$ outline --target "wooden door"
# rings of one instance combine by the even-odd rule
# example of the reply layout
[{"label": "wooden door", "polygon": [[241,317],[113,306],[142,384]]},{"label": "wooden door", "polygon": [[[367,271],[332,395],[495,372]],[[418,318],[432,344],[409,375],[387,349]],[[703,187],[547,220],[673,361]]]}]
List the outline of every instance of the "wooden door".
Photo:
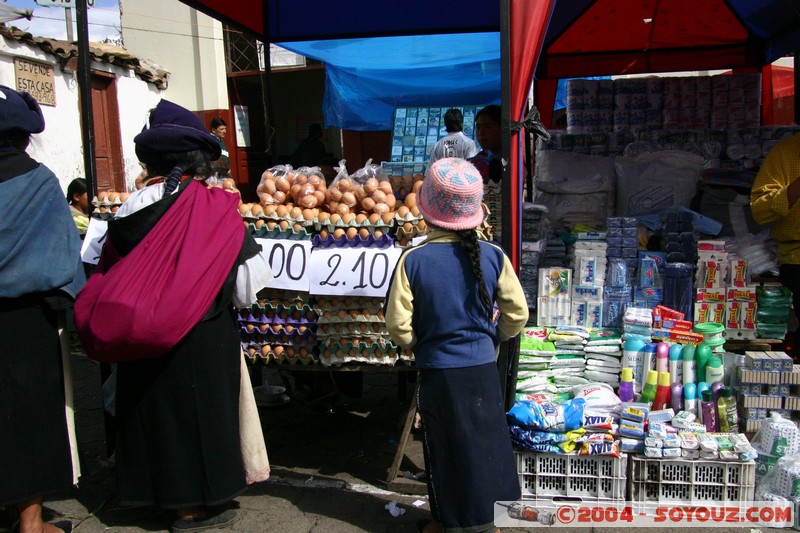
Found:
[{"label": "wooden door", "polygon": [[112,76],[105,76],[100,73],[93,73],[91,89],[94,131],[95,137],[95,153],[97,176],[97,191],[125,191],[126,187],[122,157],[122,148],[118,105],[117,100],[116,79]]}]

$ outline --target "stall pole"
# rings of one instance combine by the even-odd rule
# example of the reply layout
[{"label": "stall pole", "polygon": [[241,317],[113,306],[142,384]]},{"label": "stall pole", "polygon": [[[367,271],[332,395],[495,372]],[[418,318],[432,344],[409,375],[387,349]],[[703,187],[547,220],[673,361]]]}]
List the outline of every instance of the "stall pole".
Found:
[{"label": "stall pole", "polygon": [[91,85],[91,72],[90,68],[91,62],[88,31],[87,0],[77,0],[75,4],[77,23],[78,49],[78,77],[82,134],[82,140],[85,178],[87,183],[87,188],[93,197],[97,195],[96,165],[95,150],[95,138],[93,120]]}]

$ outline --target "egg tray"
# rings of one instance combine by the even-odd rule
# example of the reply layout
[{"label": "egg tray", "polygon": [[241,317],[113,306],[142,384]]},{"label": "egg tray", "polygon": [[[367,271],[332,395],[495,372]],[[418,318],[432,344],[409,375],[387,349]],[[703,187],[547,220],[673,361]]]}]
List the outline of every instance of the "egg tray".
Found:
[{"label": "egg tray", "polygon": [[308,318],[308,314],[301,314],[298,318],[299,311],[291,314],[284,311],[279,313],[271,312],[258,315],[243,315],[240,310],[237,319],[241,326],[244,327],[248,324],[259,326],[267,324],[276,325],[309,326],[317,324],[317,318]]},{"label": "egg tray", "polygon": [[384,298],[380,297],[356,296],[345,296],[341,297],[337,296],[332,298],[324,297],[317,297],[314,303],[313,310],[320,316],[324,316],[325,311],[336,312],[343,310],[348,311],[354,309],[358,310],[369,309],[375,312],[383,310]]},{"label": "egg tray", "polygon": [[301,332],[298,328],[288,333],[285,329],[273,329],[270,327],[264,331],[257,329],[249,331],[243,326],[240,330],[240,336],[242,341],[263,342],[274,342],[282,344],[314,344],[316,341],[316,332],[310,329]]},{"label": "egg tray", "polygon": [[375,230],[380,230],[384,232],[384,234],[390,231],[395,225],[393,218],[388,224],[383,222],[377,223],[366,222],[360,223],[353,222],[349,223],[345,223],[339,220],[335,223],[325,222],[326,223],[319,222],[318,218],[315,218],[314,223],[314,228],[318,231],[324,229],[328,230],[331,233],[337,229],[344,229],[355,228],[359,229],[366,228],[370,233],[374,233]]},{"label": "egg tray", "polygon": [[382,314],[380,316],[376,313],[370,313],[368,317],[363,313],[364,309],[355,308],[348,310],[342,309],[336,312],[330,311],[325,311],[317,320],[317,325],[333,325],[355,323],[382,323],[386,322]]},{"label": "egg tray", "polygon": [[334,354],[323,353],[319,355],[319,360],[322,366],[339,366],[346,363],[352,363],[354,362],[373,365],[395,365],[398,360],[398,356],[382,355],[369,355],[359,354],[354,356],[348,355],[338,356]]},{"label": "egg tray", "polygon": [[266,364],[271,362],[279,364],[297,364],[306,366],[309,365],[316,365],[320,364],[319,357],[310,351],[306,356],[295,353],[288,355],[285,351],[280,355],[276,355],[273,351],[269,351],[265,354],[258,349],[251,347],[243,346],[245,355],[252,364],[262,360]]},{"label": "egg tray", "polygon": [[106,199],[100,202],[95,196],[90,203],[97,208],[102,207],[106,207],[108,208],[116,206],[120,206],[124,203],[119,200],[113,202]]},{"label": "egg tray", "polygon": [[[307,322],[311,322],[316,321],[316,317],[310,318],[312,314],[316,315],[315,309],[309,304],[303,302],[299,305],[295,302],[300,300],[293,301],[290,299],[272,299],[270,300],[259,300],[254,304],[246,308],[239,308],[240,317],[245,319],[251,316],[259,320],[261,316],[278,316],[283,313],[295,315],[294,318],[299,319],[304,316]],[[300,314],[299,318],[296,314]]]},{"label": "egg tray", "polygon": [[114,218],[116,213],[109,211],[104,211],[102,212],[97,209],[92,211],[91,217],[96,219],[105,221],[110,220]]},{"label": "egg tray", "polygon": [[345,335],[368,334],[370,335],[387,333],[386,327],[384,321],[368,321],[329,322],[322,324],[317,330],[320,335]]},{"label": "egg tray", "polygon": [[274,222],[279,223],[285,220],[289,225],[300,224],[304,226],[313,226],[317,218],[310,219],[306,219],[302,214],[296,217],[286,216],[280,216],[273,213],[269,215],[263,213],[253,216],[250,211],[241,215],[247,220],[254,220],[252,221],[262,220],[266,222]]},{"label": "egg tray", "polygon": [[326,352],[335,353],[340,350],[347,353],[353,350],[357,352],[373,353],[377,350],[381,351],[389,349],[398,351],[399,347],[391,339],[388,335],[380,336],[381,335],[372,336],[360,335],[355,336],[320,339],[319,348],[321,352]]},{"label": "egg tray", "polygon": [[294,228],[288,228],[284,230],[278,228],[277,226],[271,230],[265,225],[257,229],[254,224],[248,224],[248,230],[254,237],[263,238],[297,240],[310,240],[312,237],[312,233],[310,233],[303,227],[300,231],[295,231]]},{"label": "egg tray", "polygon": [[316,233],[312,238],[312,246],[324,248],[335,247],[341,248],[346,247],[352,248],[369,247],[375,247],[384,248],[394,246],[394,239],[389,235],[385,233],[377,239],[371,234],[365,239],[358,235],[352,239],[342,236],[334,239],[333,235],[329,235],[323,239]]}]

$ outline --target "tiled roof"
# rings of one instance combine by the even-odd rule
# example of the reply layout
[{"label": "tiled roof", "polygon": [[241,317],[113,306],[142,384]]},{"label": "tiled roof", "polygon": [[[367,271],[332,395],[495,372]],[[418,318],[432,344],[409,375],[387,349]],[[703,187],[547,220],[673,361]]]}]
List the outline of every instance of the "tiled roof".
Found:
[{"label": "tiled roof", "polygon": [[[110,44],[93,42],[89,46],[93,61],[116,65],[124,68],[133,69],[136,75],[146,82],[152,83],[162,90],[167,88],[169,72],[152,62],[137,57],[121,47]],[[50,38],[36,37],[29,33],[12,26],[0,25],[0,35],[8,39],[39,48],[45,52],[54,55],[59,61],[62,68],[72,68],[78,56],[78,48],[77,43]]]}]

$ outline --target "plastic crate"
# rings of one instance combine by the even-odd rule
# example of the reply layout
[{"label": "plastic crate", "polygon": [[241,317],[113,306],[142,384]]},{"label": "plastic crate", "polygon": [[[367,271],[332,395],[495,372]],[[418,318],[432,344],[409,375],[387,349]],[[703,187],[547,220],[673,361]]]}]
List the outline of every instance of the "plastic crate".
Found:
[{"label": "plastic crate", "polygon": [[655,459],[636,456],[631,456],[629,477],[629,499],[634,502],[665,502],[696,503],[713,502],[717,504],[736,504],[752,501],[754,496],[756,466],[754,461],[745,462],[697,461],[678,459]]},{"label": "plastic crate", "polygon": [[566,498],[579,498],[585,501],[625,501],[627,455],[622,454],[620,458],[601,456],[585,456],[542,453],[522,450],[515,450],[519,478],[523,499]]}]

